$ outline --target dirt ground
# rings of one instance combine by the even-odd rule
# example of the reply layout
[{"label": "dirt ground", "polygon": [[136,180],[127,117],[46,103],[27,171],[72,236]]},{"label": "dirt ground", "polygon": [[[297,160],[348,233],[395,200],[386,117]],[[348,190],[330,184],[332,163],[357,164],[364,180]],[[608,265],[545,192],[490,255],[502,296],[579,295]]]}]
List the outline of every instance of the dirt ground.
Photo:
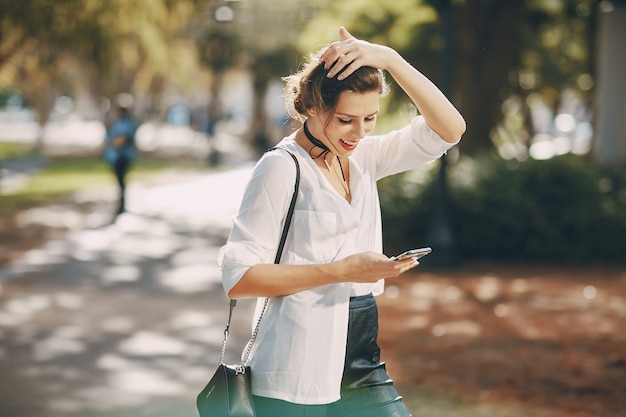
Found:
[{"label": "dirt ground", "polygon": [[[388,288],[386,296],[380,297],[380,343],[390,374],[396,381],[409,406],[417,415],[544,416],[576,417],[599,416],[624,416],[626,406],[626,270],[615,268],[574,268],[474,265],[451,271],[422,271]],[[423,410],[424,396],[439,396],[449,409],[433,413]],[[475,410],[471,415],[462,411],[468,408]]]},{"label": "dirt ground", "polygon": [[21,255],[22,253],[31,248],[36,247],[59,232],[42,226],[38,227],[23,228],[19,226],[18,214],[11,210],[6,209],[0,212],[0,269]]},{"label": "dirt ground", "polygon": [[[616,417],[625,415],[626,405],[626,270],[621,268],[525,267],[494,265],[471,265],[449,271],[421,269],[389,284],[385,295],[379,297],[380,319],[380,343],[389,372],[415,416],[475,416]],[[37,246],[60,230],[20,229],[5,216],[0,228],[0,268],[24,250]]]}]

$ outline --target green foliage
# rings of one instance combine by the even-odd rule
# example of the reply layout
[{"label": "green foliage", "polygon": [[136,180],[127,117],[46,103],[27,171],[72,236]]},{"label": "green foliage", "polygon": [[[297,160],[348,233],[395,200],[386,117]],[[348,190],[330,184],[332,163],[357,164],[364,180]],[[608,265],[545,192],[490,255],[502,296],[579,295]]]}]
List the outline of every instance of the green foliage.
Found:
[{"label": "green foliage", "polygon": [[222,71],[227,68],[233,65],[237,55],[237,51],[240,47],[236,44],[238,39],[235,34],[222,30],[215,30],[206,32],[199,41],[199,46],[201,62],[218,72]]},{"label": "green foliage", "polygon": [[17,88],[38,111],[40,123],[46,123],[51,107],[50,103],[58,94],[75,95],[87,92],[95,97],[112,96],[123,90],[137,94],[160,93],[165,80],[182,91],[191,91],[199,70],[196,47],[190,39],[202,16],[201,11],[206,2],[199,0],[132,2],[121,0],[96,1],[82,0],[40,0],[16,1],[0,0],[0,74],[0,88]]},{"label": "green foliage", "polygon": [[[493,260],[517,262],[577,263],[622,262],[626,260],[626,168],[597,167],[580,158],[563,157],[545,161],[528,160],[521,164],[485,157],[471,160],[463,160],[451,167],[447,210],[454,235],[455,248],[460,258],[467,260]],[[419,244],[428,245],[427,239],[433,219],[439,209],[435,204],[437,185],[434,174],[419,184],[404,174],[381,184],[381,197],[387,244],[401,247]]]}]

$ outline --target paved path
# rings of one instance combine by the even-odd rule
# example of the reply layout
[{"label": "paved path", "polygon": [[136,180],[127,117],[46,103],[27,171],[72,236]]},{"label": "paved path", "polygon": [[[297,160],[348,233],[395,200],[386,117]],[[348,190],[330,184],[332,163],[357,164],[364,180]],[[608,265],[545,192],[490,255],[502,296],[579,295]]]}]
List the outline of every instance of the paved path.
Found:
[{"label": "paved path", "polygon": [[[217,250],[224,243],[252,165],[247,165],[221,172],[187,176],[164,185],[150,187],[134,184],[129,188],[128,205],[130,212],[120,216],[114,224],[106,224],[98,215],[85,225],[28,253],[0,272],[0,416],[13,417],[196,416],[195,397],[212,374],[218,362],[222,333],[228,310],[216,264]],[[252,304],[249,300],[238,305],[227,361],[236,361],[249,333],[249,320]]]}]

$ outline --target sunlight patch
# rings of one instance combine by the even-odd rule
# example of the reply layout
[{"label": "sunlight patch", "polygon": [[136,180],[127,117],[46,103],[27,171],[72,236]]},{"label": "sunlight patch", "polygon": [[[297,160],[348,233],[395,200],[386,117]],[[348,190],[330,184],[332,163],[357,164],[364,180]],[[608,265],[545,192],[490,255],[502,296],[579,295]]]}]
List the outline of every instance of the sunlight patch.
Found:
[{"label": "sunlight patch", "polygon": [[413,295],[420,298],[433,299],[437,298],[439,294],[442,289],[442,286],[438,284],[426,282],[417,282],[412,285],[411,290]]},{"label": "sunlight patch", "polygon": [[128,369],[132,366],[132,362],[118,355],[112,354],[105,354],[99,358],[96,362],[96,366],[101,369],[112,371],[116,371],[121,370]]},{"label": "sunlight patch", "polygon": [[423,315],[414,315],[409,317],[409,318],[405,320],[405,326],[412,329],[423,329],[427,327],[430,321],[430,320],[427,316]]},{"label": "sunlight patch", "polygon": [[108,268],[102,273],[101,279],[105,283],[111,284],[119,282],[134,282],[139,280],[141,276],[141,272],[139,268],[135,266],[128,265],[124,266],[116,266]]},{"label": "sunlight patch", "polygon": [[43,248],[33,249],[26,252],[19,261],[21,264],[25,264],[31,266],[40,266],[44,265],[57,264],[61,263],[65,261],[65,256],[61,254],[55,253],[52,251],[50,251],[48,246],[44,246]]},{"label": "sunlight patch", "polygon": [[496,277],[487,275],[480,279],[476,285],[474,289],[474,294],[480,301],[486,302],[491,300],[497,297],[500,293],[501,288],[499,279]]},{"label": "sunlight patch", "polygon": [[169,376],[152,370],[132,369],[115,373],[111,378],[111,385],[115,387],[117,391],[141,394],[160,395],[178,395],[186,393],[187,389],[184,385],[172,380]]},{"label": "sunlight patch", "polygon": [[57,206],[43,207],[38,207],[25,210],[18,214],[18,222],[21,227],[26,227],[35,224],[51,227],[60,228],[66,228],[72,230],[76,230],[85,226],[82,216],[74,211],[68,210],[66,206],[56,205]]},{"label": "sunlight patch", "polygon": [[507,316],[509,312],[508,306],[505,304],[499,304],[494,307],[494,315],[501,318]]},{"label": "sunlight patch", "polygon": [[33,357],[35,361],[46,361],[57,357],[81,353],[86,350],[86,344],[83,342],[62,334],[54,335],[39,342],[35,342],[33,349]]},{"label": "sunlight patch", "polygon": [[79,295],[66,292],[60,292],[62,293],[57,293],[54,297],[55,304],[60,307],[65,309],[72,310],[80,309],[84,304],[83,297]]},{"label": "sunlight patch", "polygon": [[115,244],[114,250],[121,253],[140,256],[160,259],[168,256],[181,246],[182,242],[178,241],[175,236],[169,237],[154,237],[156,236],[146,234],[141,236],[125,236],[123,240],[121,240]]},{"label": "sunlight patch", "polygon": [[126,234],[135,233],[142,234],[149,230],[151,236],[168,237],[174,234],[168,223],[161,221],[154,220],[138,216],[131,213],[126,213],[127,215],[120,217],[119,222],[115,223],[117,227]]},{"label": "sunlight patch", "polygon": [[218,256],[218,248],[208,247],[204,246],[189,250],[184,250],[174,255],[171,260],[172,266],[181,267],[192,264],[215,264]]},{"label": "sunlight patch", "polygon": [[187,349],[187,345],[174,338],[159,333],[147,331],[141,331],[135,335],[119,343],[119,349],[124,353],[134,355],[145,356],[168,355],[183,355]]},{"label": "sunlight patch", "polygon": [[193,342],[200,342],[208,345],[221,343],[224,335],[223,333],[223,329],[214,327],[209,327],[204,329],[196,329],[190,330],[184,333],[186,340]]},{"label": "sunlight patch", "polygon": [[178,292],[185,293],[191,293],[210,289],[216,283],[222,282],[217,265],[193,265],[185,267],[173,269],[163,274],[160,278],[161,284]]},{"label": "sunlight patch", "polygon": [[49,296],[45,295],[34,295],[26,297],[9,300],[6,304],[5,308],[9,313],[19,315],[26,316],[34,314],[41,311],[49,309],[51,306],[52,302]]},{"label": "sunlight patch", "polygon": [[128,334],[134,329],[135,325],[134,321],[129,317],[123,316],[115,317],[109,318],[103,321],[100,325],[100,329],[105,332],[111,333],[115,333]]},{"label": "sunlight patch", "polygon": [[113,237],[113,233],[107,230],[82,230],[82,231],[74,233],[71,236],[73,240],[77,245],[77,249],[79,249],[83,252],[91,253],[91,252],[104,250],[108,248]]},{"label": "sunlight patch", "polygon": [[388,285],[385,289],[384,293],[387,298],[392,299],[397,299],[400,295],[400,291],[398,287],[394,285]]},{"label": "sunlight patch", "polygon": [[171,321],[172,328],[176,329],[180,329],[195,328],[200,327],[202,328],[210,326],[214,321],[211,316],[207,313],[202,311],[193,311],[184,311],[177,313],[175,317]]},{"label": "sunlight patch", "polygon": [[471,321],[467,320],[461,320],[459,321],[455,321],[444,323],[438,324],[433,327],[433,335],[440,337],[446,335],[452,335],[469,336],[474,337],[479,336],[482,332],[481,327],[477,324]]}]

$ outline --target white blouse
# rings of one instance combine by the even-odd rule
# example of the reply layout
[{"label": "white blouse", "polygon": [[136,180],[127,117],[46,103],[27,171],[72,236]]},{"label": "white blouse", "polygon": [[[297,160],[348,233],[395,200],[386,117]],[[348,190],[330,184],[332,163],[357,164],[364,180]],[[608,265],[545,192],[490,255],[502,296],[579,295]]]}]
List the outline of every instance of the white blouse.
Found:
[{"label": "white blouse", "polygon": [[[281,259],[283,264],[307,264],[328,263],[364,251],[382,252],[382,232],[380,207],[376,183],[381,178],[425,165],[439,158],[453,145],[444,141],[418,115],[408,126],[381,136],[369,136],[361,140],[350,158],[350,187],[352,198],[351,204],[338,194],[305,150],[295,142],[295,133],[283,139],[278,145],[291,151],[299,160],[301,177],[294,214]],[[373,284],[341,283],[321,286],[287,296],[271,298],[253,347],[250,360],[253,394],[301,404],[327,404],[338,400],[345,357],[349,296],[373,293],[378,296],[384,289],[384,279]],[[257,164],[247,185],[239,211],[235,217],[228,242],[221,248],[218,261],[222,271],[223,285],[227,293],[252,265],[263,263],[273,263],[284,221],[294,188],[296,173],[294,161],[285,151],[276,150],[264,154]],[[259,298],[253,320],[255,326],[264,298]]]}]

